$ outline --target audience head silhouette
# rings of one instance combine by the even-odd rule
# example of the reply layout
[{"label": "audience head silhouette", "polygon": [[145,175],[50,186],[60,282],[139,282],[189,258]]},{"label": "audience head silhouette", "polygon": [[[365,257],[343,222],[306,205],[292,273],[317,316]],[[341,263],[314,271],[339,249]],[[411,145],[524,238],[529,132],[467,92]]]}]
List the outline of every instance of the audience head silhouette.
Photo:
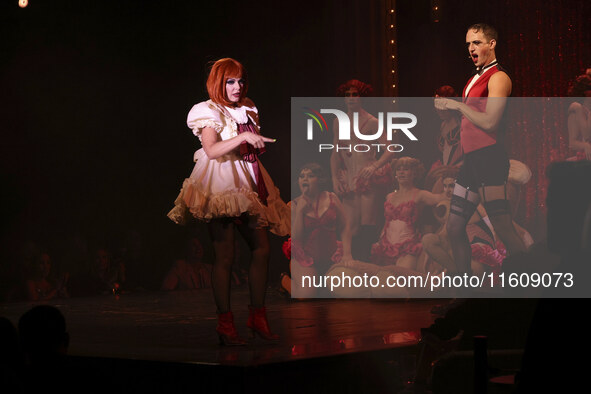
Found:
[{"label": "audience head silhouette", "polygon": [[34,363],[53,358],[66,354],[69,343],[69,336],[66,330],[66,324],[65,319],[61,312],[57,308],[47,305],[40,305],[34,307],[22,315],[18,323],[18,327],[22,348],[29,362]]}]

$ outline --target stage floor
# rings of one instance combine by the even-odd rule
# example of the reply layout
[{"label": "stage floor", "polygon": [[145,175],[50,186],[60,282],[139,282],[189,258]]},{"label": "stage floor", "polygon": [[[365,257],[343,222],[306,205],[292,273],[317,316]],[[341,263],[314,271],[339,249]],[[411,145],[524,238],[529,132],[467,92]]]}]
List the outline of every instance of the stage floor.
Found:
[{"label": "stage floor", "polygon": [[[210,289],[189,291],[157,292],[140,292],[123,294],[118,298],[112,295],[54,300],[47,303],[60,309],[65,316],[70,338],[69,354],[75,356],[231,366],[256,366],[291,361],[376,351],[416,345],[420,338],[420,328],[429,326],[435,317],[429,312],[434,305],[449,301],[427,300],[405,300],[335,299],[297,301],[286,298],[271,290],[266,301],[270,326],[282,338],[276,343],[269,343],[257,338],[246,346],[236,347],[223,347],[218,344],[215,309]],[[248,334],[246,326],[248,303],[248,288],[233,288],[232,301],[237,329],[244,337]],[[36,304],[29,302],[6,303],[0,306],[0,315],[6,316],[16,325],[21,315]]]}]

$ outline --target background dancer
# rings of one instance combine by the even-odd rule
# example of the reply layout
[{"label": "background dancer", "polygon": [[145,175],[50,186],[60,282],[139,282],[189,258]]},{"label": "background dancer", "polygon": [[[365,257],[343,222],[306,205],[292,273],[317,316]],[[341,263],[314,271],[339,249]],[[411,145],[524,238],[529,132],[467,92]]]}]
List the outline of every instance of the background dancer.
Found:
[{"label": "background dancer", "polygon": [[[354,258],[367,261],[370,257],[371,246],[377,237],[379,223],[378,219],[387,190],[384,186],[391,183],[388,175],[392,172],[388,166],[393,157],[394,153],[387,150],[378,157],[375,152],[338,151],[334,150],[331,156],[331,171],[334,191],[342,201],[346,213],[350,218],[352,238],[352,252]],[[362,97],[372,96],[373,90],[372,86],[358,80],[348,80],[337,89],[337,96],[344,96],[349,118],[353,120],[353,113],[359,113],[359,131],[364,134],[373,134],[378,128],[378,119],[366,111],[362,106]],[[335,118],[333,129],[334,146],[338,146],[338,123]],[[352,133],[351,144],[364,143]],[[388,142],[380,139],[380,143]]]}]

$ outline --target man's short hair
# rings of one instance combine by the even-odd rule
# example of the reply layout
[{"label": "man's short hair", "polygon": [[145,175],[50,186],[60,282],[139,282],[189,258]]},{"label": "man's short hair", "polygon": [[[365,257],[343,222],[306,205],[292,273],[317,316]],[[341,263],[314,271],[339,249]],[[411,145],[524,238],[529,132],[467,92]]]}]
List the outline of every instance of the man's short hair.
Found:
[{"label": "man's short hair", "polygon": [[493,39],[498,41],[498,34],[497,30],[493,27],[487,24],[483,23],[478,23],[470,26],[467,30],[475,30],[478,32],[482,31],[485,38],[489,41]]}]

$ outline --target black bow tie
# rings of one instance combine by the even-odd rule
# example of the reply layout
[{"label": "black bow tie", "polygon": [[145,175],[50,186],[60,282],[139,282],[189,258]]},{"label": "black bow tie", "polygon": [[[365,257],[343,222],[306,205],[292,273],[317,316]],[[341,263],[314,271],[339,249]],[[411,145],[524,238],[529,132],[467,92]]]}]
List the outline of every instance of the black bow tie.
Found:
[{"label": "black bow tie", "polygon": [[493,66],[499,63],[497,62],[499,61],[495,61],[483,67],[476,68],[473,73],[473,75],[477,75],[475,74],[481,75],[485,72],[484,71]]}]

